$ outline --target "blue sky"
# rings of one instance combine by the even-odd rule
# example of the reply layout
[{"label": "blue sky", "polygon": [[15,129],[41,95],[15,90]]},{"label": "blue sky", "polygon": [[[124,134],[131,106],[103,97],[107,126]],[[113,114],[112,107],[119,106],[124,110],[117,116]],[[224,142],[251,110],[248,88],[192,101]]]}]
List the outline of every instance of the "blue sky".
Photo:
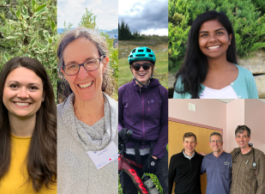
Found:
[{"label": "blue sky", "polygon": [[73,27],[77,27],[79,22],[80,22],[82,16],[85,12],[85,8],[86,8],[90,11],[91,11],[97,16],[96,21],[97,27],[100,29],[108,30],[117,29],[118,27],[118,0],[57,0],[57,27],[59,28],[63,28],[64,26],[64,21],[67,23],[72,23]]}]

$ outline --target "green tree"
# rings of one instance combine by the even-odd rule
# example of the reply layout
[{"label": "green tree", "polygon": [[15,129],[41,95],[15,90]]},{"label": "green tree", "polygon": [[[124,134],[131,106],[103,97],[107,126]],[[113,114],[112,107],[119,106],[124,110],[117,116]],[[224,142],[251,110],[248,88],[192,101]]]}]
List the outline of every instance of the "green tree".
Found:
[{"label": "green tree", "polygon": [[[109,53],[109,59],[110,57],[109,64],[110,66],[113,70],[113,75],[115,78],[115,79],[117,83],[118,75],[118,49],[116,48],[114,48],[113,41],[115,41],[111,38],[110,38],[108,34],[103,32],[100,32],[101,35],[104,36],[105,39],[108,45]],[[89,12],[86,8],[86,12],[83,15],[79,24],[79,26],[82,26],[88,28],[97,30],[96,21],[96,15],[90,11]]]},{"label": "green tree", "polygon": [[56,14],[56,0],[50,0],[46,1],[42,0],[19,0],[15,1],[9,0],[0,0],[1,9],[0,10],[0,70],[7,61],[14,57],[23,56],[31,57],[39,60],[44,66],[51,80],[55,94],[56,94],[57,82],[57,69],[56,46],[58,35],[57,37]]},{"label": "green tree", "polygon": [[89,12],[87,8],[86,7],[85,13],[82,17],[80,22],[79,25],[79,26],[83,26],[87,28],[94,29],[96,29],[96,17],[90,10]]},{"label": "green tree", "polygon": [[128,25],[129,24],[127,24],[123,21],[122,20],[121,24],[118,24],[118,28],[119,40],[129,40],[133,39],[133,37]]}]

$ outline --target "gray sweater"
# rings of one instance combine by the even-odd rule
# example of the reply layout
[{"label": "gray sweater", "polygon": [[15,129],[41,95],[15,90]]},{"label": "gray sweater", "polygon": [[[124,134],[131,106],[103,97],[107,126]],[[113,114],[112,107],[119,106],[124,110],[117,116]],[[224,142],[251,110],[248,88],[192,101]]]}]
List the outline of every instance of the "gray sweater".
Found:
[{"label": "gray sweater", "polygon": [[57,133],[58,142],[57,146],[58,150],[58,194],[118,194],[118,160],[113,161],[102,168],[98,170],[93,162],[87,153],[89,151],[96,151],[105,148],[110,142],[110,138],[118,146],[118,103],[105,94],[104,117],[90,127],[76,118],[74,111],[73,104],[74,94],[71,94],[64,103],[57,105],[57,127],[58,135]]}]

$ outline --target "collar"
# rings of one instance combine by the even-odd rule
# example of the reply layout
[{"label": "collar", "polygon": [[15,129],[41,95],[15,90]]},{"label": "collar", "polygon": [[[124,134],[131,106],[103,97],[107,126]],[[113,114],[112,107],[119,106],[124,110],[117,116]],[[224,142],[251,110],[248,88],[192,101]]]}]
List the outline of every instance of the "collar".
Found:
[{"label": "collar", "polygon": [[195,150],[194,153],[190,158],[189,156],[185,154],[184,150],[184,148],[182,152],[184,156],[184,157],[190,160],[195,156]]}]

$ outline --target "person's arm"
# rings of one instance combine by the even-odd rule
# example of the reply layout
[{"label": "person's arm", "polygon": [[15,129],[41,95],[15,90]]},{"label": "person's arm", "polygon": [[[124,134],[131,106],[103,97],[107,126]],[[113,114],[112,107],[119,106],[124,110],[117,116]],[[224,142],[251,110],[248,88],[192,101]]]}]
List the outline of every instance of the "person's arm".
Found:
[{"label": "person's arm", "polygon": [[176,83],[176,85],[174,87],[173,99],[183,99],[183,94],[176,92],[176,89],[181,90],[183,90],[183,86],[181,82],[181,78],[179,76]]},{"label": "person's arm", "polygon": [[118,131],[120,131],[123,127],[124,129],[123,122],[123,110],[122,101],[123,91],[123,87],[121,87],[120,89],[119,87],[118,94],[119,98],[118,99]]},{"label": "person's arm", "polygon": [[205,156],[202,161],[201,168],[201,174],[204,174],[206,171],[205,158]]},{"label": "person's arm", "polygon": [[258,166],[257,171],[257,176],[258,188],[256,192],[256,194],[264,194],[265,192],[265,156],[264,154],[260,157],[259,161],[257,161]]},{"label": "person's arm", "polygon": [[156,159],[155,157],[160,158],[162,158],[165,152],[167,144],[168,144],[168,93],[166,89],[164,87],[165,91],[162,97],[163,98],[162,101],[161,113],[160,124],[161,126],[159,134],[156,145],[154,147],[152,155],[153,158]]},{"label": "person's arm", "polygon": [[167,194],[171,194],[172,192],[173,185],[174,179],[175,176],[177,172],[176,163],[178,161],[174,161],[174,156],[176,155],[173,155],[170,160],[169,168],[168,173],[168,189],[169,193]]},{"label": "person's arm", "polygon": [[249,99],[259,99],[258,92],[255,80],[251,72],[249,72],[250,74],[248,80],[248,82],[246,82],[250,85],[248,85],[249,89],[248,90],[249,94],[247,95],[249,95]]}]

